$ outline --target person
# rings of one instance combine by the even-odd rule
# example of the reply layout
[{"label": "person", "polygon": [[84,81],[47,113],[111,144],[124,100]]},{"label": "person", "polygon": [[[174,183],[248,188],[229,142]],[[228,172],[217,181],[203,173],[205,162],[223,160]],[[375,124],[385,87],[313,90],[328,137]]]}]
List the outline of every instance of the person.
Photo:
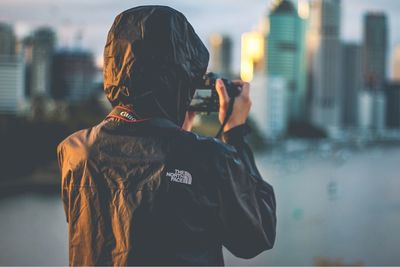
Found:
[{"label": "person", "polygon": [[[193,81],[204,75],[207,69],[209,57],[208,51],[183,14],[167,6],[140,6],[125,11],[117,16],[109,32],[104,52],[104,83],[105,93],[113,108],[110,114],[99,124],[72,134],[58,145],[57,152],[62,179],[62,197],[69,229],[69,265],[224,265],[222,246],[238,257],[251,258],[274,246],[276,227],[276,202],[272,186],[263,179],[256,167],[252,152],[244,137],[249,130],[245,123],[251,106],[249,95],[250,84],[240,81],[233,82],[243,90],[237,98],[221,139],[200,136],[190,131],[194,114],[187,111],[193,92]],[[229,99],[223,80],[218,80],[216,86],[220,101],[219,120],[224,121]]]}]

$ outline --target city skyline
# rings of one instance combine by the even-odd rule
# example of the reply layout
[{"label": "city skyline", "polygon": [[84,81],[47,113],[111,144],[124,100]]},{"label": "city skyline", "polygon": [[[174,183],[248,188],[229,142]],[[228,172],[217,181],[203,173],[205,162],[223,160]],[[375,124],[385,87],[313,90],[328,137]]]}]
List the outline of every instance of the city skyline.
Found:
[{"label": "city skyline", "polygon": [[[340,39],[342,15],[342,0],[311,0],[309,9],[304,4],[308,0],[298,0],[298,6],[293,4],[294,0],[276,0],[264,18],[263,28],[241,34],[241,76],[246,82],[255,78],[252,87],[255,91],[263,91],[264,96],[259,95],[254,103],[260,102],[263,106],[268,102],[269,108],[260,113],[258,124],[270,123],[270,129],[265,130],[274,138],[280,137],[298,127],[305,127],[309,124],[316,128],[325,130],[328,136],[337,136],[343,128],[359,127],[366,130],[380,130],[385,128],[386,114],[391,107],[386,106],[384,86],[391,81],[384,73],[390,63],[387,51],[387,17],[385,12],[369,11],[363,14],[363,41],[356,43]],[[14,31],[8,24],[0,23],[1,29],[0,48],[5,53],[13,54],[9,47],[15,46],[16,51],[24,56],[26,61],[25,75],[20,76],[16,69],[13,73],[19,75],[15,82],[25,80],[26,84],[25,91],[28,98],[27,104],[34,106],[35,101],[41,96],[56,100],[64,100],[70,103],[90,96],[102,69],[94,67],[93,49],[80,45],[84,34],[77,32],[76,43],[66,47],[56,43],[59,37],[54,27],[38,27],[26,38],[20,38],[16,44]],[[208,71],[214,71],[225,77],[234,77],[238,72],[231,74],[231,62],[236,53],[232,53],[232,38],[222,32],[214,31],[205,42],[209,47],[211,59]],[[361,61],[363,65],[363,83],[360,89],[357,80],[358,71],[356,67],[343,71],[354,62],[346,63],[348,59],[358,60],[352,51],[349,56],[343,57],[341,50],[353,46],[359,46],[361,50]],[[15,88],[10,85],[2,90],[9,93]],[[4,65],[2,69],[5,74],[8,66]],[[19,99],[17,94],[13,94],[13,100]],[[381,92],[371,89],[382,88]],[[375,85],[369,81],[378,81]],[[280,104],[274,105],[277,100]]]},{"label": "city skyline", "polygon": [[[272,0],[265,1],[257,0],[249,1],[239,0],[231,1],[223,0],[215,2],[208,0],[197,3],[188,3],[181,0],[169,1],[137,1],[130,3],[123,1],[112,1],[105,0],[87,1],[83,4],[76,0],[69,1],[63,0],[56,3],[48,0],[36,1],[34,6],[26,0],[4,0],[0,12],[1,21],[12,24],[18,37],[26,36],[38,26],[47,25],[54,27],[58,34],[59,40],[58,47],[65,47],[72,46],[79,42],[85,48],[93,50],[98,61],[101,59],[106,35],[115,16],[124,10],[137,5],[150,4],[170,5],[184,13],[192,24],[204,42],[208,45],[207,39],[209,35],[215,32],[231,35],[233,42],[233,69],[237,72],[240,66],[240,34],[255,29],[262,18],[266,16],[271,6]],[[365,1],[359,0],[344,0],[342,4],[342,25],[341,40],[361,43],[362,39],[363,15],[368,11],[382,11],[387,14],[389,30],[389,40],[387,76],[391,76],[390,69],[395,44],[400,43],[400,33],[395,31],[398,23],[395,19],[395,15],[400,13],[400,6],[396,0]],[[243,16],[243,10],[248,11]],[[218,10],[223,10],[222,14]],[[27,4],[31,7],[26,8]]]}]

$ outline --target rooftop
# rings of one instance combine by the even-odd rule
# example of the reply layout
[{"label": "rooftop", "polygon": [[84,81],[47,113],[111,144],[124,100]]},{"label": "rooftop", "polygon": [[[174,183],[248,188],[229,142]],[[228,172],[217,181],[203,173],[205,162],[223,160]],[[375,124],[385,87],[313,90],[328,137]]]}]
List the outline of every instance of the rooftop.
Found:
[{"label": "rooftop", "polygon": [[296,11],[296,10],[292,2],[288,0],[276,0],[273,4],[271,11],[271,14],[280,13],[295,13]]}]

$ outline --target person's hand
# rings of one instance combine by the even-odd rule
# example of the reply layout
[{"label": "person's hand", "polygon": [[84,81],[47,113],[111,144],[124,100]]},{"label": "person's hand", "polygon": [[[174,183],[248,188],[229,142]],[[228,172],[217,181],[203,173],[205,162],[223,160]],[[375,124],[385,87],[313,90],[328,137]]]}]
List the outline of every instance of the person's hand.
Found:
[{"label": "person's hand", "polygon": [[[242,88],[242,91],[240,95],[236,97],[234,104],[232,113],[225,126],[223,130],[225,132],[237,126],[241,125],[245,123],[250,111],[251,106],[251,102],[249,94],[250,87],[249,83],[238,80],[233,80],[233,84]],[[230,98],[226,90],[226,88],[222,80],[218,79],[216,83],[216,89],[219,96],[219,101],[220,105],[219,112],[219,120],[221,124],[222,124],[226,115],[229,104]]]},{"label": "person's hand", "polygon": [[182,130],[183,129],[187,131],[191,131],[193,126],[193,123],[196,113],[191,111],[187,111],[185,115],[185,120],[182,126]]}]

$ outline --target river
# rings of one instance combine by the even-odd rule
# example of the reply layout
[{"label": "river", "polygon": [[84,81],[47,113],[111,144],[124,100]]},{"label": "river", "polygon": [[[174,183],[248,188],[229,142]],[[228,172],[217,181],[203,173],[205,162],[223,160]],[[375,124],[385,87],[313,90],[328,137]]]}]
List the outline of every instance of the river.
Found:
[{"label": "river", "polygon": [[[382,265],[400,265],[400,148],[381,147],[377,146],[363,149],[333,149],[328,145],[318,150],[299,151],[290,148],[283,151],[279,150],[257,156],[258,165],[266,180],[273,185],[276,193],[278,222],[276,246],[251,260],[237,259],[225,250],[226,265],[311,265],[327,263],[337,265],[345,264]],[[44,195],[29,193],[0,199],[0,232],[0,265],[67,265],[67,226],[61,201],[57,195]]]}]

